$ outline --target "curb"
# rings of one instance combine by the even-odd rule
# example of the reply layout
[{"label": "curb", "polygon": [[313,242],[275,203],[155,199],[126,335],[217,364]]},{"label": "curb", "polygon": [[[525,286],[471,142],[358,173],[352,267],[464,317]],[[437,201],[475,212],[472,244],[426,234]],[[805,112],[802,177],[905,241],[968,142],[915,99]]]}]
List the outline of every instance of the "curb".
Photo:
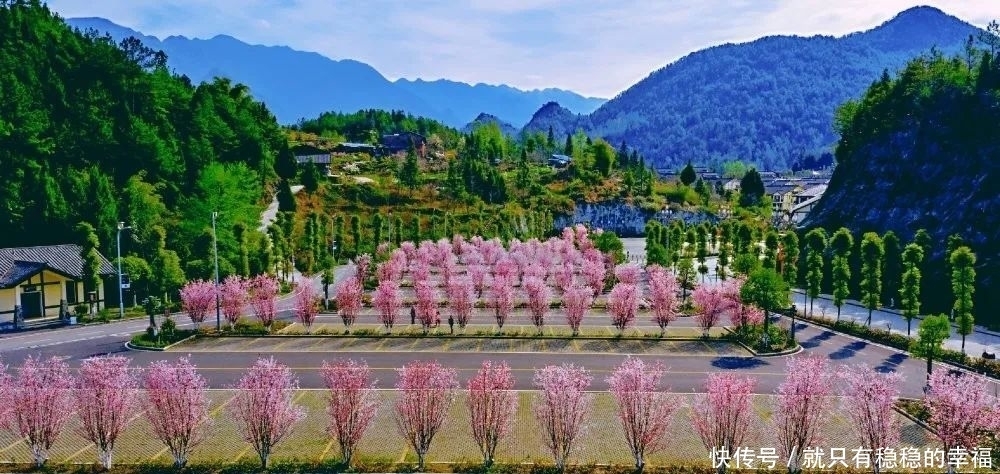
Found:
[{"label": "curb", "polygon": [[178,345],[189,341],[198,337],[197,333],[187,337],[174,343],[167,345],[163,347],[144,347],[132,345],[130,341],[126,341],[125,344],[126,349],[135,351],[144,352],[161,352],[166,351],[173,347]]},{"label": "curb", "polygon": [[424,339],[428,340],[437,339],[443,340],[456,339],[489,339],[512,340],[566,340],[635,341],[647,341],[651,342],[666,341],[676,341],[687,342],[708,341],[737,342],[720,337],[710,338],[665,336],[667,337],[603,336],[531,336],[493,335],[444,334],[436,335],[368,334],[277,334],[258,335],[238,334],[203,334],[192,336],[166,347],[168,348],[194,337],[211,338],[274,338],[335,339],[339,338],[360,339]]},{"label": "curb", "polygon": [[[738,339],[729,339],[729,341],[738,344],[749,352],[755,357],[767,358],[772,357],[781,357],[795,354],[804,350],[802,346],[796,342],[796,345],[792,348],[777,352],[771,353],[759,353]],[[732,329],[728,327],[723,328],[731,334],[735,334]]]},{"label": "curb", "polygon": [[[899,407],[895,404],[893,404],[893,409],[914,423],[932,433],[936,434],[936,431],[924,422],[918,419],[909,413]],[[919,399],[905,398],[901,397],[896,400],[903,401],[920,401]]]}]

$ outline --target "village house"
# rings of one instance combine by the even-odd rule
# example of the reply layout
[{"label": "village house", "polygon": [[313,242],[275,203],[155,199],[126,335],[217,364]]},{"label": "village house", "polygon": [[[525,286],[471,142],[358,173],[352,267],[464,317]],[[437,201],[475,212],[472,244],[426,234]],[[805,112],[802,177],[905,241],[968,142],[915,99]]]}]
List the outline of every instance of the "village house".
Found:
[{"label": "village house", "polygon": [[329,167],[331,162],[331,153],[313,146],[312,145],[297,145],[292,148],[292,153],[294,154],[297,164],[300,166],[310,163],[318,165],[321,169]]},{"label": "village house", "polygon": [[569,156],[561,154],[552,154],[547,163],[555,168],[564,168],[568,166],[572,162],[572,158]]},{"label": "village house", "polygon": [[413,132],[403,132],[401,133],[383,135],[381,138],[381,145],[385,148],[388,153],[393,154],[408,151],[411,146],[416,150],[420,157],[425,157],[427,140],[424,136]]},{"label": "village house", "polygon": [[72,312],[75,305],[82,303],[94,303],[99,307],[104,303],[118,305],[118,291],[112,291],[107,302],[105,296],[106,280],[112,289],[117,283],[117,272],[113,265],[104,256],[99,254],[101,284],[96,288],[84,287],[82,271],[83,263],[80,253],[81,246],[73,244],[0,249],[0,321],[13,322],[16,311],[20,311],[20,317],[25,320],[60,317]]}]

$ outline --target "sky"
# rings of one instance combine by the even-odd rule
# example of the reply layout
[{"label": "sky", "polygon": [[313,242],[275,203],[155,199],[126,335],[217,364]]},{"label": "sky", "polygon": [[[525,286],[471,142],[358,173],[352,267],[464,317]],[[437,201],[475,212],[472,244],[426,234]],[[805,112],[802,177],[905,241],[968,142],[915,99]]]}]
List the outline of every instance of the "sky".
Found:
[{"label": "sky", "polygon": [[979,27],[1000,16],[1000,0],[985,0],[503,0],[48,0],[49,7],[64,17],[101,17],[159,39],[174,35],[203,38],[226,34],[252,44],[286,45],[299,50],[314,51],[334,59],[354,59],[372,65],[389,79],[447,79],[471,83],[506,84],[523,89],[556,87],[595,97],[610,98],[662,67],[694,51],[719,44],[744,42],[772,34],[839,35],[873,28],[905,9],[919,5],[931,5]]}]

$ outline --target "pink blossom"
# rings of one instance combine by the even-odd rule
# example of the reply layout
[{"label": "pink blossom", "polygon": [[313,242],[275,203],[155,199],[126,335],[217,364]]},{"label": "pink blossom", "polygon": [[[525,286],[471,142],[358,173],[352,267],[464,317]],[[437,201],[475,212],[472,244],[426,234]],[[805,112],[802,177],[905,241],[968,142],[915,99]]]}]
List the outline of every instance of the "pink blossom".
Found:
[{"label": "pink blossom", "polygon": [[593,296],[598,296],[603,292],[606,273],[605,267],[602,261],[597,261],[586,259],[583,263],[581,272],[586,284],[591,290]]},{"label": "pink blossom", "polygon": [[537,277],[530,277],[524,281],[524,285],[527,296],[527,305],[533,323],[540,332],[544,324],[544,320],[545,314],[550,310],[550,290],[543,280]]},{"label": "pink blossom", "polygon": [[565,292],[567,288],[573,285],[574,281],[574,276],[575,270],[573,264],[569,262],[564,262],[551,268],[553,272],[553,279],[560,292]]},{"label": "pink blossom", "polygon": [[247,282],[238,275],[231,275],[224,280],[220,288],[220,302],[223,315],[227,321],[231,326],[237,322],[242,314],[247,301]]},{"label": "pink blossom", "polygon": [[27,444],[36,467],[42,467],[48,459],[50,449],[76,408],[72,395],[72,389],[75,383],[65,359],[58,357],[43,359],[30,356],[24,360],[13,379],[4,403],[10,404],[11,415],[14,434]]},{"label": "pink blossom", "polygon": [[214,305],[216,301],[216,289],[214,283],[202,280],[195,280],[187,283],[180,291],[180,295],[182,303],[182,308],[188,315],[197,328],[205,319],[208,312]]},{"label": "pink blossom", "polygon": [[466,242],[464,238],[461,234],[456,234],[451,237],[452,251],[455,255],[459,256],[463,254],[465,248]]},{"label": "pink blossom", "polygon": [[83,361],[79,369],[76,386],[76,405],[81,424],[80,433],[86,439],[95,444],[101,465],[106,469],[111,469],[112,455],[116,441],[130,422],[137,400],[138,378],[129,366],[129,359],[119,356],[91,357]]},{"label": "pink blossom", "polygon": [[518,267],[515,261],[508,256],[497,261],[493,268],[493,276],[494,280],[501,279],[508,281],[512,285],[517,282]]},{"label": "pink blossom", "polygon": [[[897,372],[880,373],[865,364],[851,367],[844,366],[839,372],[839,376],[844,382],[841,393],[846,410],[862,448],[870,449],[874,453],[886,448],[896,446],[900,439],[901,426],[895,407],[899,394],[899,386],[903,377]],[[881,469],[881,457],[876,457],[875,461],[877,470]]]},{"label": "pink blossom", "polygon": [[544,281],[547,275],[547,271],[546,268],[536,263],[530,263],[524,267],[524,270],[522,274],[522,281],[527,279],[534,278],[540,279]]},{"label": "pink blossom", "polygon": [[305,418],[304,410],[292,402],[298,383],[290,369],[286,366],[278,363],[273,357],[257,359],[235,386],[237,392],[233,399],[230,411],[244,440],[251,444],[260,459],[262,469],[267,469],[269,459],[274,447],[291,433],[295,423]]},{"label": "pink blossom", "polygon": [[146,416],[157,439],[165,444],[174,459],[174,468],[184,467],[194,447],[204,440],[206,428],[210,421],[208,409],[207,383],[190,362],[189,357],[185,356],[172,363],[164,360],[153,362],[144,373],[143,382],[147,399]]},{"label": "pink blossom", "polygon": [[485,466],[490,466],[493,462],[496,449],[500,441],[510,435],[518,404],[518,394],[513,390],[515,381],[510,368],[506,362],[494,363],[488,360],[483,362],[480,370],[468,381],[468,397],[466,401],[470,414],[472,434],[483,456]]},{"label": "pink blossom", "polygon": [[932,373],[929,383],[929,388],[924,402],[930,414],[928,425],[934,430],[941,441],[945,452],[959,447],[970,451],[978,446],[982,446],[983,437],[987,432],[996,428],[997,408],[997,400],[987,394],[987,381],[976,374],[953,375],[944,370],[939,370]]},{"label": "pink blossom", "polygon": [[738,329],[742,329],[750,325],[761,324],[764,320],[764,313],[760,308],[743,302],[740,295],[741,289],[746,280],[741,277],[736,277],[726,280],[720,287],[720,291],[727,303],[727,312],[729,316],[731,325]]},{"label": "pink blossom", "polygon": [[510,280],[502,277],[495,277],[491,285],[490,302],[490,306],[494,309],[496,322],[501,330],[511,312],[514,308],[515,302],[514,289]]},{"label": "pink blossom", "polygon": [[653,313],[653,319],[661,329],[661,338],[665,332],[667,325],[672,321],[676,320],[679,315],[679,301],[676,293],[679,288],[676,279],[661,267],[655,265],[648,267],[647,272],[649,279],[649,288]]},{"label": "pink blossom", "polygon": [[585,392],[593,379],[584,368],[568,364],[559,366],[551,365],[535,371],[534,383],[541,391],[535,398],[534,413],[545,435],[544,442],[553,456],[557,469],[563,470],[577,438],[583,433],[585,426],[585,419],[590,409],[592,395]]},{"label": "pink blossom", "polygon": [[779,451],[783,459],[787,460],[792,469],[801,467],[803,452],[805,448],[816,446],[820,440],[821,424],[830,414],[832,386],[832,374],[827,361],[824,357],[813,355],[792,357],[787,360],[785,381],[778,387],[776,402],[774,406],[773,428],[777,435]]},{"label": "pink blossom", "polygon": [[276,278],[265,274],[261,274],[251,279],[247,284],[249,292],[248,296],[250,305],[257,317],[269,331],[271,326],[277,315],[277,309],[276,302],[279,291],[279,285]]},{"label": "pink blossom", "polygon": [[614,270],[614,275],[618,282],[633,285],[638,285],[641,279],[642,271],[638,265],[629,263],[616,266]]},{"label": "pink blossom", "polygon": [[476,266],[482,266],[484,263],[484,259],[481,253],[477,249],[473,248],[469,248],[462,256],[462,262],[469,267]]},{"label": "pink blossom", "polygon": [[612,374],[607,380],[609,388],[617,403],[619,419],[627,442],[636,464],[637,470],[641,472],[645,464],[644,457],[664,449],[666,445],[666,437],[672,417],[679,405],[678,400],[668,395],[659,388],[665,371],[660,363],[647,368],[642,359],[628,357]]},{"label": "pink blossom", "polygon": [[433,438],[443,425],[455,397],[458,386],[456,371],[442,366],[436,362],[424,361],[414,361],[397,370],[399,378],[395,386],[400,393],[395,403],[395,417],[398,431],[411,445],[418,457],[418,470],[423,470],[425,458]]},{"label": "pink blossom", "polygon": [[449,253],[444,259],[441,264],[442,286],[448,286],[452,278],[456,275],[458,268],[457,260],[455,256]]},{"label": "pink blossom", "polygon": [[586,311],[590,308],[593,303],[593,295],[591,289],[578,286],[572,286],[565,290],[562,296],[562,302],[568,325],[569,325],[574,336],[579,335],[579,329]]},{"label": "pink blossom", "polygon": [[355,264],[356,268],[356,274],[357,278],[355,282],[359,287],[359,291],[363,291],[363,284],[368,277],[372,269],[372,257],[368,254],[362,254],[356,258]]},{"label": "pink blossom", "polygon": [[468,266],[467,273],[476,291],[479,298],[482,298],[482,294],[487,286],[487,270],[485,266],[476,264]]},{"label": "pink blossom", "polygon": [[754,379],[729,373],[711,373],[708,377],[705,387],[707,393],[698,395],[692,407],[692,420],[695,430],[706,449],[712,451],[733,452],[737,448],[743,446],[754,414],[752,406],[752,393],[756,384]]},{"label": "pink blossom", "polygon": [[729,311],[729,302],[724,298],[722,293],[718,287],[702,285],[696,288],[692,294],[694,305],[698,308],[698,312],[695,316],[696,321],[703,330],[706,338],[709,334],[709,331],[721,321],[723,316]]},{"label": "pink blossom", "polygon": [[612,323],[621,333],[634,322],[637,313],[639,308],[640,290],[636,285],[625,283],[617,283],[612,289],[607,299],[607,307],[612,317]]},{"label": "pink blossom", "polygon": [[437,289],[429,283],[425,282],[418,282],[415,286],[416,299],[415,310],[417,319],[419,320],[425,332],[436,323],[438,315],[438,305],[439,297]]},{"label": "pink blossom", "polygon": [[470,320],[476,301],[476,294],[470,279],[466,278],[455,278],[449,282],[447,288],[448,306],[454,315],[460,329],[464,329]]},{"label": "pink blossom", "polygon": [[405,241],[400,244],[400,248],[406,256],[408,260],[414,259],[416,255],[416,245],[411,241]]},{"label": "pink blossom", "polygon": [[429,263],[418,259],[411,268],[411,273],[415,287],[418,283],[429,283],[430,281],[431,268]]},{"label": "pink blossom", "polygon": [[372,296],[372,304],[377,310],[379,314],[379,319],[386,329],[391,332],[399,312],[403,306],[398,280],[387,280],[379,283]]},{"label": "pink blossom", "polygon": [[378,397],[368,364],[351,360],[338,360],[331,364],[324,362],[322,368],[322,375],[325,383],[330,392],[330,399],[327,406],[327,411],[330,421],[327,431],[337,442],[340,448],[342,462],[349,467],[353,456],[364,434],[372,424],[378,410]]},{"label": "pink blossom", "polygon": [[355,276],[341,282],[336,288],[335,295],[338,311],[345,326],[349,329],[356,320],[362,307],[362,292]]},{"label": "pink blossom", "polygon": [[312,326],[319,312],[320,302],[320,298],[314,281],[303,277],[296,289],[295,296],[295,313],[298,320],[306,329],[308,334],[311,330]]},{"label": "pink blossom", "polygon": [[388,260],[378,264],[376,268],[376,276],[379,283],[395,279],[397,274],[395,269],[393,260]]}]

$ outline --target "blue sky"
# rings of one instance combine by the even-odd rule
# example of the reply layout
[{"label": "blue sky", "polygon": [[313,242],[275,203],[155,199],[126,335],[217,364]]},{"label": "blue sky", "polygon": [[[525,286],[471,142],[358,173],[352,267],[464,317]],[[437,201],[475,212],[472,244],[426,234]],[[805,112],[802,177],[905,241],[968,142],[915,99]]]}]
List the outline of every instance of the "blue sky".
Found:
[{"label": "blue sky", "polygon": [[206,0],[48,0],[49,6],[63,17],[97,16],[160,38],[172,35],[207,38],[224,33],[253,44],[284,45],[338,59],[350,58],[369,63],[389,78],[450,79],[473,83],[503,83],[525,89],[558,87],[593,96],[611,97],[661,67],[693,51],[726,42],[742,42],[773,34],[836,35],[872,28],[912,5],[932,5],[979,27],[1000,16],[1000,0],[610,0]]}]

